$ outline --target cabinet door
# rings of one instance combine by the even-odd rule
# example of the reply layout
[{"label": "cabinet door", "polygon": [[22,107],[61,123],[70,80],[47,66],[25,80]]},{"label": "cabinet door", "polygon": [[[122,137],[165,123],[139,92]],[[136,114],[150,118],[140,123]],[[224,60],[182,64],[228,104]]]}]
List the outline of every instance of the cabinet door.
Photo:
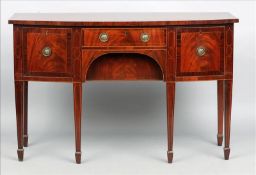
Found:
[{"label": "cabinet door", "polygon": [[72,76],[72,70],[71,47],[71,29],[65,28],[23,28],[23,41],[24,51],[23,55],[24,61],[24,71],[25,75],[42,76],[64,76],[68,77]]},{"label": "cabinet door", "polygon": [[177,76],[190,76],[211,75],[223,75],[224,73],[224,27],[220,26],[216,27],[186,27],[177,29],[177,70]]}]

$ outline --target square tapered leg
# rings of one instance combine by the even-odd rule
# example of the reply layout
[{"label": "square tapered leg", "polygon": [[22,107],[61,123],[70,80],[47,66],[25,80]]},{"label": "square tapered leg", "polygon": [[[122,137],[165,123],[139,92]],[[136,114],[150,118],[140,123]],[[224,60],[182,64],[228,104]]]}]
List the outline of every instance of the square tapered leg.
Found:
[{"label": "square tapered leg", "polygon": [[23,109],[24,101],[24,82],[22,81],[15,81],[15,94],[16,112],[16,116],[17,128],[17,132],[18,150],[17,148],[18,159],[19,161],[23,161],[24,150],[23,147],[23,140],[24,122],[24,107]]},{"label": "square tapered leg", "polygon": [[224,107],[224,80],[218,80],[217,83],[217,92],[218,114],[218,125],[217,142],[218,146],[222,146],[223,138],[223,125],[224,113],[223,115]]},{"label": "square tapered leg", "polygon": [[230,149],[230,134],[231,122],[231,118],[232,100],[232,87],[233,81],[231,80],[225,80],[225,86],[224,84],[225,90],[225,125],[224,123],[225,129],[225,141],[224,152],[224,156],[225,160],[227,160],[229,159]]},{"label": "square tapered leg", "polygon": [[78,82],[80,83],[73,83],[73,87],[74,105],[74,112],[75,130],[75,136],[76,154],[75,152],[76,163],[79,164],[81,163],[81,123],[82,105],[82,83]]},{"label": "square tapered leg", "polygon": [[175,94],[175,83],[173,82],[167,82],[166,85],[167,104],[167,130],[168,144],[168,148],[167,153],[168,163],[172,163],[173,157],[173,140],[174,122],[174,112]]}]

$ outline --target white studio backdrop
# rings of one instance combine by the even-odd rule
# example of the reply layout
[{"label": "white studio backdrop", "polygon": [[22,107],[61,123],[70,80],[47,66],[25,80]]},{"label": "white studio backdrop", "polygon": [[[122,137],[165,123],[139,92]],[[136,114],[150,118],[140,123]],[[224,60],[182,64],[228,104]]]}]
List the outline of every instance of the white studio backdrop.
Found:
[{"label": "white studio backdrop", "polygon": [[[255,113],[254,109],[255,101],[255,39],[256,5],[255,1],[128,1],[45,1],[2,1],[1,10],[1,114],[2,160],[6,165],[4,170],[10,170],[8,157],[16,158],[16,127],[13,70],[13,46],[12,25],[8,25],[8,20],[12,14],[19,12],[50,12],[54,13],[61,12],[165,12],[229,12],[240,19],[239,23],[235,24],[234,49],[234,73],[232,119],[231,141],[231,160],[234,153],[232,146],[239,142],[239,137],[245,139],[244,155],[254,154],[254,133]],[[166,106],[165,83],[153,81],[145,82],[95,82],[84,83],[83,90],[83,138],[90,135],[106,135],[117,140],[121,137],[150,135],[163,136],[164,147],[158,149],[166,149]],[[29,87],[29,139],[34,139],[38,143],[42,140],[53,137],[49,140],[54,140],[54,137],[69,135],[73,138],[67,140],[70,144],[70,152],[73,156],[74,129],[73,124],[73,94],[72,84],[64,83],[48,83],[30,82]],[[216,82],[211,81],[197,83],[189,82],[177,83],[176,90],[175,119],[175,134],[174,141],[180,136],[188,137],[197,136],[209,142],[215,143],[217,131],[217,92]],[[246,174],[252,173],[253,167],[249,162],[249,167],[244,167]],[[253,160],[254,156],[250,156],[247,161]],[[25,149],[25,159],[28,151]],[[161,150],[164,154],[166,150]],[[136,147],[135,143],[131,146]]]}]

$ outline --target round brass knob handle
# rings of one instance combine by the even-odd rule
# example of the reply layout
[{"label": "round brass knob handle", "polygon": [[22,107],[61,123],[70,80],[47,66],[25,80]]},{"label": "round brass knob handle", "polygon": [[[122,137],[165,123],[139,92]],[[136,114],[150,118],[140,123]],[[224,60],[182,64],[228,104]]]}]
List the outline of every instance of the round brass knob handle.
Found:
[{"label": "round brass knob handle", "polygon": [[196,51],[197,55],[201,57],[205,55],[206,53],[206,48],[202,46],[198,46],[200,47],[197,47]]},{"label": "round brass knob handle", "polygon": [[99,40],[102,42],[107,42],[109,38],[108,34],[106,33],[101,33],[99,36]]},{"label": "round brass knob handle", "polygon": [[51,48],[47,46],[48,47],[44,47],[42,50],[42,52],[43,56],[48,57],[50,56],[52,52]]},{"label": "round brass knob handle", "polygon": [[150,38],[150,35],[147,33],[142,33],[140,37],[141,41],[144,42],[148,42]]}]

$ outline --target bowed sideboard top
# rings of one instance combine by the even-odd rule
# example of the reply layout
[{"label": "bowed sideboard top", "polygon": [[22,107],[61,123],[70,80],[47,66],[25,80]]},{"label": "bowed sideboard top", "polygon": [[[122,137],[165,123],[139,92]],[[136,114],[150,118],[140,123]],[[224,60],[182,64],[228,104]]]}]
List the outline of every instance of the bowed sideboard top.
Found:
[{"label": "bowed sideboard top", "polygon": [[229,13],[224,12],[222,13],[218,12],[208,13],[210,12],[194,13],[160,13],[154,12],[156,13],[17,13],[12,16],[9,21],[9,24],[34,25],[46,25],[69,26],[158,26],[181,25],[209,24],[222,24],[235,23],[239,21],[238,19]]}]

